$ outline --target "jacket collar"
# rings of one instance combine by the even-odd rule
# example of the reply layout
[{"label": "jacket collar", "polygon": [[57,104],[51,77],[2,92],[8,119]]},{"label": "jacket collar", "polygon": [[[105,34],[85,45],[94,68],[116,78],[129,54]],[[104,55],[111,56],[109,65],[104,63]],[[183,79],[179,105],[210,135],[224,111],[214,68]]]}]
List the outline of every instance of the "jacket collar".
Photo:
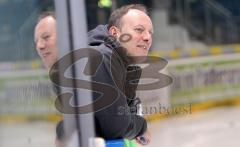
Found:
[{"label": "jacket collar", "polygon": [[126,67],[131,64],[133,63],[133,59],[132,57],[127,55],[127,49],[122,46],[118,40],[117,42],[117,40],[114,36],[110,35],[104,39],[104,41],[105,45],[109,47],[118,54],[124,63],[124,64]]}]

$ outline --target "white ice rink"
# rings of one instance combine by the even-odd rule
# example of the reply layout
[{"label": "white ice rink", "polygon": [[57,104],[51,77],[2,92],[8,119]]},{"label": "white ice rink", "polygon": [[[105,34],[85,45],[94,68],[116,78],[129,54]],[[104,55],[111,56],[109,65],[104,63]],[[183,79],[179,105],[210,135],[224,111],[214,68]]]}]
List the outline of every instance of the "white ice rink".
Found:
[{"label": "white ice rink", "polygon": [[[191,114],[183,116],[176,116],[166,119],[149,123],[149,128],[152,135],[152,143],[146,147],[240,147],[240,107],[221,107]],[[55,123],[45,122],[34,122],[30,123],[22,123],[0,124],[0,147],[54,147],[55,127]]]},{"label": "white ice rink", "polygon": [[240,147],[240,107],[223,107],[221,108],[217,108],[195,113],[181,117],[175,117],[157,122],[150,123],[149,127],[152,133],[152,141],[149,147]]}]

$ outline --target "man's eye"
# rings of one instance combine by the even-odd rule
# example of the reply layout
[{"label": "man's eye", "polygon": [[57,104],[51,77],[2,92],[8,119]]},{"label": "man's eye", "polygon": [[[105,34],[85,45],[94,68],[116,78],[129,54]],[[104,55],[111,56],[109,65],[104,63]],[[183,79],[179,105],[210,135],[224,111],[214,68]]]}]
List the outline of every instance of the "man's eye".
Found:
[{"label": "man's eye", "polygon": [[42,39],[46,40],[50,38],[50,35],[47,35],[42,37],[44,38]]},{"label": "man's eye", "polygon": [[135,28],[135,31],[139,33],[142,33],[144,30],[141,28]]}]

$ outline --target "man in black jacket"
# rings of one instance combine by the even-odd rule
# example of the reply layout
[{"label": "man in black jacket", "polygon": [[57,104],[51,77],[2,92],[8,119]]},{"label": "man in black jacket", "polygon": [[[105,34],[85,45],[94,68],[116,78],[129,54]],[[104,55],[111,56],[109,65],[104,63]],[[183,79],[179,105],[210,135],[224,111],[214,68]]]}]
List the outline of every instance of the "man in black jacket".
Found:
[{"label": "man in black jacket", "polygon": [[[135,98],[135,92],[137,83],[131,85],[131,80],[138,80],[141,74],[140,67],[130,65],[136,63],[135,57],[143,56],[147,56],[150,47],[152,43],[152,37],[153,29],[151,20],[147,14],[145,8],[141,5],[128,5],[115,10],[112,14],[109,20],[109,24],[107,27],[102,25],[99,26],[95,29],[89,32],[89,45],[101,52],[103,56],[102,64],[100,66],[92,80],[102,83],[110,85],[118,92],[118,96],[112,104],[95,113],[96,131],[100,132],[99,136],[104,136],[104,138],[125,138],[132,139],[136,138],[139,142],[141,135],[148,143],[150,140],[150,136],[147,130],[147,124],[144,118],[130,111]],[[94,101],[98,98],[95,94],[94,96]],[[136,75],[131,78],[130,75]]]}]

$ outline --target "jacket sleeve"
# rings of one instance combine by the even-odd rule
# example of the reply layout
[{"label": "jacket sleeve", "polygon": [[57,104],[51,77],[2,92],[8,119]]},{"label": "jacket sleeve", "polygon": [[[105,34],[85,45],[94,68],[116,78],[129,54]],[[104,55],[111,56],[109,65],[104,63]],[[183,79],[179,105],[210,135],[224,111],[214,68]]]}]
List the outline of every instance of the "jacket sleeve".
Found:
[{"label": "jacket sleeve", "polygon": [[[123,66],[117,61],[110,62],[111,58],[108,56],[104,56],[103,62],[98,69],[92,79],[95,82],[106,84],[111,86],[115,89],[117,93],[117,97],[115,101],[111,104],[102,109],[95,112],[95,127],[97,135],[106,139],[111,139],[124,138],[133,139],[137,137],[142,135],[147,129],[147,125],[146,120],[142,117],[130,112],[130,109],[127,100],[125,93],[124,95],[125,85],[125,79],[126,75]],[[101,94],[94,92],[93,95],[93,100],[97,99],[102,98]]]}]

